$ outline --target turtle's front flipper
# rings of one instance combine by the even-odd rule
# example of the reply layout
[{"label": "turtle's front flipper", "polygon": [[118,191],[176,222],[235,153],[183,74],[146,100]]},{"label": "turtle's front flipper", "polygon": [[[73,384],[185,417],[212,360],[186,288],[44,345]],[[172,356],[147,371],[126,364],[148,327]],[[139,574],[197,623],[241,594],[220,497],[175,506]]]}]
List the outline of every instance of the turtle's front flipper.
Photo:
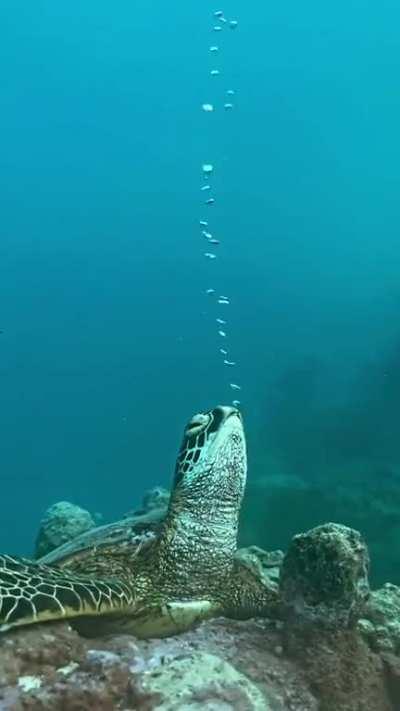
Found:
[{"label": "turtle's front flipper", "polygon": [[98,580],[48,566],[35,563],[23,558],[16,558],[6,555],[0,555],[0,633],[11,628],[43,621],[65,619],[96,615],[111,615],[120,613],[134,606],[133,592],[126,583],[110,580]]},{"label": "turtle's front flipper", "polygon": [[196,626],[205,620],[222,614],[222,607],[218,603],[207,600],[199,600],[188,601],[167,601],[153,606],[149,606],[146,610],[136,616],[132,623],[132,631],[137,637],[145,639],[155,637],[159,638],[177,634],[188,630]]}]

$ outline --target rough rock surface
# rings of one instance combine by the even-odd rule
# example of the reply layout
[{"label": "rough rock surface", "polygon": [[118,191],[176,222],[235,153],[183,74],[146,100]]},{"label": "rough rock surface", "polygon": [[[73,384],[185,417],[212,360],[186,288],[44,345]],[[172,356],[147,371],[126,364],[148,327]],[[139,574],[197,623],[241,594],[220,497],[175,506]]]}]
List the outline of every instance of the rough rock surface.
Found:
[{"label": "rough rock surface", "polygon": [[[255,546],[239,549],[235,555],[254,572],[280,592],[279,621],[239,621],[214,620],[182,635],[160,640],[139,640],[127,635],[87,640],[81,637],[66,623],[36,625],[0,636],[0,711],[110,711],[114,709],[157,711],[400,711],[400,588],[388,584],[369,596],[367,548],[358,531],[331,522],[294,537],[286,555],[279,551],[267,552]],[[49,509],[42,522],[36,551],[40,556],[96,525],[89,513],[66,502],[60,502]],[[126,515],[140,521],[157,524],[165,515],[169,493],[157,487],[145,496],[141,508]]]},{"label": "rough rock surface", "polygon": [[56,503],[47,509],[41,521],[35,545],[35,557],[40,558],[63,544],[75,538],[81,534],[96,526],[95,521],[90,513],[86,510],[78,506],[66,501],[61,501]]},{"label": "rough rock surface", "polygon": [[400,654],[400,588],[387,582],[383,587],[378,590],[372,592],[368,603],[365,608],[363,616],[358,623],[358,628],[370,645],[376,651]]},{"label": "rough rock surface", "polygon": [[369,583],[368,579],[369,561],[368,549],[359,532],[339,524],[327,523],[304,533],[294,536],[283,561],[280,577],[280,589],[286,618],[294,624],[301,626],[311,624],[330,628],[334,630],[355,623],[362,613],[369,595]]},{"label": "rough rock surface", "polygon": [[389,711],[393,708],[386,678],[387,671],[382,659],[373,652],[361,635],[356,625],[358,619],[364,611],[369,595],[368,571],[369,565],[368,550],[359,533],[345,526],[329,523],[295,536],[283,561],[280,579],[284,625],[284,650],[303,670],[319,702],[321,711]]},{"label": "rough rock surface", "polygon": [[280,570],[284,557],[284,553],[279,550],[268,552],[257,546],[248,546],[250,547],[241,548],[236,551],[235,557],[241,561],[267,582],[272,582],[278,585],[280,576]]},{"label": "rough rock surface", "polygon": [[166,513],[170,498],[170,492],[162,487],[158,486],[146,491],[143,497],[141,506],[130,511],[125,514],[125,518],[133,518],[149,514],[154,514],[156,518],[164,516]]},{"label": "rough rock surface", "polygon": [[[59,501],[47,509],[40,523],[39,529],[36,540],[34,557],[39,558],[43,557],[60,546],[76,538],[87,531],[99,525],[96,516],[92,516],[88,511],[67,501]],[[155,487],[145,493],[140,507],[127,513],[124,518],[136,519],[143,523],[147,522],[151,523],[162,519],[166,512],[170,496],[169,492],[161,487]]]},{"label": "rough rock surface", "polygon": [[374,653],[354,630],[327,631],[309,630],[307,636],[295,638],[297,645],[286,650],[283,624],[258,620],[241,622],[220,619],[204,623],[197,629],[168,639],[138,640],[129,634],[88,640],[80,637],[67,623],[38,625],[0,637],[0,711],[111,711],[115,709],[153,711],[321,711],[398,711],[400,706],[398,657],[386,658]]},{"label": "rough rock surface", "polygon": [[166,639],[141,641],[127,635],[87,640],[82,638],[65,623],[40,625],[0,637],[0,711],[103,711],[141,709],[145,711],[266,711],[318,711],[318,702],[308,688],[306,679],[293,662],[282,655],[281,630],[265,621],[241,622],[214,620],[182,635]]},{"label": "rough rock surface", "polygon": [[398,711],[400,707],[400,694],[395,697],[390,688],[393,675],[383,658],[373,652],[355,629],[340,629],[335,632],[327,629],[322,630],[317,628],[308,628],[307,633],[285,635],[283,644],[285,652],[288,656],[304,674],[308,681],[311,690],[319,701],[319,711]]}]

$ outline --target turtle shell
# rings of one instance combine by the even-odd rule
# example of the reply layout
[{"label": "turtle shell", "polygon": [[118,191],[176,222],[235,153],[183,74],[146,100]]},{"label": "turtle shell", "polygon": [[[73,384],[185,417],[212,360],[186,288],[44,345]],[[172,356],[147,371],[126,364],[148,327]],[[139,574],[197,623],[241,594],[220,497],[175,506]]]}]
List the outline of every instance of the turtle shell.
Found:
[{"label": "turtle shell", "polygon": [[38,559],[38,563],[49,565],[54,565],[61,568],[70,566],[91,555],[95,555],[97,551],[102,554],[113,553],[123,554],[128,552],[132,555],[154,544],[158,537],[160,529],[166,513],[166,509],[160,508],[141,515],[129,516],[113,523],[100,526],[89,530]]}]

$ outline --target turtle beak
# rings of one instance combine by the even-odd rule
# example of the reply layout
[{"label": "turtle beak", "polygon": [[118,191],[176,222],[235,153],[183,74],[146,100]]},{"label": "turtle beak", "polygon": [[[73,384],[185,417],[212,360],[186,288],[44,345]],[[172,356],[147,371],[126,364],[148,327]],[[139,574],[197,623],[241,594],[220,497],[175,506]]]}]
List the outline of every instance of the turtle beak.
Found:
[{"label": "turtle beak", "polygon": [[227,420],[228,418],[232,416],[236,416],[240,418],[241,420],[241,415],[239,411],[236,407],[232,406],[217,406],[213,412],[215,413],[218,411],[222,412],[223,416],[223,420]]},{"label": "turtle beak", "polygon": [[242,422],[243,420],[242,415],[238,408],[234,407],[230,407],[230,409],[231,411],[229,416],[234,416],[238,417]]},{"label": "turtle beak", "polygon": [[220,405],[215,408],[212,412],[213,424],[212,422],[211,431],[216,431],[231,417],[236,416],[241,422],[242,420],[241,414],[238,409],[232,406],[228,406]]}]

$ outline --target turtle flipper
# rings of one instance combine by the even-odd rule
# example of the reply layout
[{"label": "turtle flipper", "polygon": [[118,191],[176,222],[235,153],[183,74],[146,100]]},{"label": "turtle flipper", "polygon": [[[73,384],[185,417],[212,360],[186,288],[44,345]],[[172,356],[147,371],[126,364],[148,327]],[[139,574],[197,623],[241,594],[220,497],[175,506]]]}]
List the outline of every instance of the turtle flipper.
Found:
[{"label": "turtle flipper", "polygon": [[207,600],[193,600],[189,601],[176,601],[164,602],[154,606],[149,606],[148,609],[135,617],[132,627],[132,631],[137,637],[145,639],[155,637],[159,638],[166,637],[186,631],[196,626],[201,622],[207,619],[218,616],[222,611],[221,605]]},{"label": "turtle flipper", "polygon": [[50,620],[69,619],[86,616],[119,614],[134,606],[134,596],[130,586],[122,582],[110,580],[99,580],[48,566],[35,563],[23,558],[16,558],[6,555],[0,555],[0,633],[11,628]]}]

